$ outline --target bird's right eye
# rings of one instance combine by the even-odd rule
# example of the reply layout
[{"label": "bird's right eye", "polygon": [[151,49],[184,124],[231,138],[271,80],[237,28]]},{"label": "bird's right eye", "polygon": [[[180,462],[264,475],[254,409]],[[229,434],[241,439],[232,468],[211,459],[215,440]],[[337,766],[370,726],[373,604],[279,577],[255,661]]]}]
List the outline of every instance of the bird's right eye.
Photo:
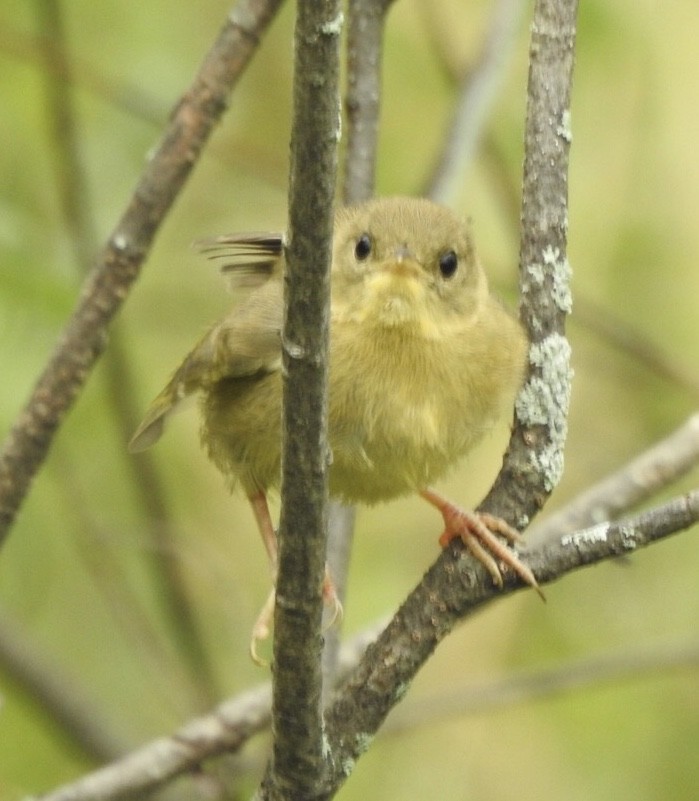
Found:
[{"label": "bird's right eye", "polygon": [[363,233],[358,239],[355,246],[355,256],[359,261],[363,261],[370,255],[372,248],[372,240],[368,233]]}]

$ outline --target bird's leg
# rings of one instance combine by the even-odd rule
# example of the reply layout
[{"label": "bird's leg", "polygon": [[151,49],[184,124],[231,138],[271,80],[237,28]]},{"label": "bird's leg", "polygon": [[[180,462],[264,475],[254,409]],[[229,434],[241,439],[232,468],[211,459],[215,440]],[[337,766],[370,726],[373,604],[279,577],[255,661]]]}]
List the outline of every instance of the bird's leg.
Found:
[{"label": "bird's leg", "polygon": [[276,532],[270,514],[266,495],[264,491],[260,490],[249,495],[248,499],[251,505],[264,546],[267,553],[273,582],[276,581],[278,553]]},{"label": "bird's leg", "polygon": [[277,537],[270,513],[265,492],[260,490],[248,496],[266,552],[268,557],[273,587],[254,624],[249,648],[251,657],[256,664],[263,666],[267,663],[257,654],[257,646],[259,642],[268,638],[270,633],[275,601],[275,593],[278,559]]},{"label": "bird's leg", "polygon": [[[265,491],[260,490],[248,496],[266,552],[268,556],[273,587],[258,616],[253,627],[250,644],[250,654],[253,661],[259,665],[264,666],[265,662],[257,653],[257,646],[260,641],[266,640],[269,636],[273,617],[276,592],[276,582],[278,562],[278,550],[276,532],[270,514]],[[324,603],[331,607],[328,627],[332,626],[335,622],[342,619],[343,612],[342,605],[337,595],[333,580],[326,565],[322,589]]]},{"label": "bird's leg", "polygon": [[515,552],[499,539],[496,535],[501,535],[509,543],[514,544],[524,542],[520,533],[501,518],[485,513],[467,511],[460,508],[429,487],[420,491],[420,495],[439,510],[443,517],[445,528],[439,539],[440,546],[445,547],[455,538],[459,537],[475,558],[485,566],[497,586],[502,587],[503,583],[501,571],[496,559],[509,567],[527,584],[534,588],[543,600],[544,596],[531,569],[520,560]]}]

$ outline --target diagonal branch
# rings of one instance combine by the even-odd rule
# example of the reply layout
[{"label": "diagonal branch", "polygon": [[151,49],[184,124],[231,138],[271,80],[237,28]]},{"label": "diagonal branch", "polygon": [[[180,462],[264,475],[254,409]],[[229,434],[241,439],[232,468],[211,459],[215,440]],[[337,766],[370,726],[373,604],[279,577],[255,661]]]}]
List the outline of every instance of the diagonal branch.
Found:
[{"label": "diagonal branch", "polygon": [[458,94],[451,122],[446,134],[437,162],[427,183],[426,194],[438,203],[453,203],[460,186],[464,185],[467,172],[486,126],[490,112],[510,61],[524,6],[523,0],[496,0],[489,24],[477,62],[459,81]]},{"label": "diagonal branch", "polygon": [[[412,677],[411,662],[421,665],[454,623],[494,601],[522,589],[520,579],[508,574],[503,591],[494,586],[481,566],[464,557],[456,566],[448,552],[442,554],[375,642],[366,649],[365,634],[345,645],[344,668],[349,671],[349,680],[338,690],[325,720],[334,762],[322,798],[330,797],[346,779],[350,768],[369,744],[388,709],[397,703]],[[114,801],[157,789],[178,776],[197,769],[206,760],[224,753],[235,753],[254,735],[270,725],[270,688],[267,683],[224,702],[209,714],[190,721],[171,735],[152,741],[120,760],[40,797],[36,801]],[[699,489],[649,511],[616,523],[601,524],[528,549],[526,557],[542,583],[550,583],[576,570],[653,544],[699,522]]]},{"label": "diagonal branch", "polygon": [[[334,768],[324,798],[330,798],[347,777],[355,762],[367,748],[389,710],[399,701],[418,669],[457,622],[499,595],[497,590],[484,584],[478,586],[471,572],[461,570],[445,551],[406,600],[386,629],[369,649],[338,694],[326,717],[328,741],[332,751]],[[541,584],[551,582],[577,567],[594,564],[604,559],[626,554],[684,528],[691,526],[699,520],[699,489],[652,511],[623,522],[605,524],[561,538],[558,542],[527,552],[527,559]],[[518,578],[508,577],[505,592],[509,593],[521,585]],[[478,572],[485,580],[484,570],[479,565]],[[464,597],[469,595],[469,602],[464,606]]]},{"label": "diagonal branch", "polygon": [[96,265],[86,280],[76,307],[31,395],[0,450],[0,545],[4,541],[29,490],[33,478],[41,466],[64,416],[72,406],[106,344],[108,326],[138,275],[161,223],[188,176],[213,128],[225,109],[228,96],[256,48],[260,37],[275,14],[282,0],[240,0],[228,17],[215,43],[207,55],[191,86],[175,108],[170,123],[138,183],[128,206],[98,258]]},{"label": "diagonal branch", "polygon": [[614,519],[646,500],[684,475],[699,464],[699,413],[695,413],[676,430],[612,474],[582,492],[569,503],[542,522],[535,525],[528,533],[528,542],[539,543],[608,519]]},{"label": "diagonal branch", "polygon": [[[367,648],[367,635],[361,635],[345,645],[344,670],[350,674],[346,683],[338,690],[327,717],[327,728],[333,747],[333,768],[324,797],[330,797],[347,776],[346,770],[363,751],[380,724],[385,707],[395,705],[412,674],[406,667],[408,657],[415,653],[415,661],[423,662],[446,633],[445,629],[489,603],[523,588],[519,578],[507,575],[503,591],[493,585],[480,565],[475,568],[477,576],[455,566],[445,551],[375,642]],[[42,796],[36,801],[112,801],[159,788],[178,776],[197,769],[208,758],[237,752],[252,736],[270,725],[270,686],[266,684],[225,701],[209,714],[191,721],[169,736],[152,741],[120,760]],[[699,489],[649,511],[616,523],[605,523],[529,548],[526,558],[543,583],[551,583],[578,569],[620,556],[660,541],[699,522]],[[445,593],[443,577],[445,573],[451,578]]]}]

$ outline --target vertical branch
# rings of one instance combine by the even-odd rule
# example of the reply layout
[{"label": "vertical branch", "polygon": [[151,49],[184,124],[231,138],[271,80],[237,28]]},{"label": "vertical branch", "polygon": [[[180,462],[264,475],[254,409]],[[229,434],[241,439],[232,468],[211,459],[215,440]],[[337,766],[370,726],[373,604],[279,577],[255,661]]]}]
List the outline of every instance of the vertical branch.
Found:
[{"label": "vertical branch", "polygon": [[521,226],[520,261],[521,318],[530,337],[529,372],[516,401],[515,425],[499,476],[481,507],[487,510],[497,506],[501,514],[523,529],[541,508],[562,475],[571,379],[570,347],[565,336],[565,319],[571,308],[570,269],[566,254],[568,222],[568,162],[571,139],[570,101],[578,0],[537,0],[531,32]]},{"label": "vertical branch", "polygon": [[105,346],[108,327],[138,275],[161,224],[198,158],[213,128],[225,109],[228,95],[256,49],[259,39],[276,12],[282,0],[240,0],[227,19],[215,43],[206,57],[193,83],[176,108],[159,144],[144,171],[125,211],[86,279],[75,309],[64,330],[27,403],[15,422],[0,450],[0,546],[8,534],[35,475],[41,467],[60,424],[78,396]]},{"label": "vertical branch", "polygon": [[345,101],[348,130],[347,148],[345,160],[343,199],[346,204],[353,203],[369,198],[374,194],[374,190],[381,84],[381,65],[383,32],[386,14],[393,0],[350,0],[348,8],[347,59],[347,91]]},{"label": "vertical branch", "polygon": [[281,506],[279,540],[279,570],[276,583],[273,704],[274,745],[271,764],[261,791],[266,798],[314,798],[326,771],[322,720],[321,627],[326,540],[329,449],[327,438],[327,376],[333,212],[339,131],[339,42],[343,19],[339,0],[298,0],[295,36],[294,93],[285,286],[285,316],[282,333],[282,353],[284,376]]},{"label": "vertical branch", "polygon": [[[344,204],[352,204],[370,198],[374,191],[381,84],[381,56],[385,16],[393,0],[350,0],[348,7],[347,46],[347,91],[345,99],[347,138],[342,196]],[[355,522],[355,508],[332,500],[329,507],[327,560],[339,601],[344,604]],[[323,656],[323,669],[326,693],[330,688],[337,663],[341,630],[339,625],[334,625],[327,631]]]}]

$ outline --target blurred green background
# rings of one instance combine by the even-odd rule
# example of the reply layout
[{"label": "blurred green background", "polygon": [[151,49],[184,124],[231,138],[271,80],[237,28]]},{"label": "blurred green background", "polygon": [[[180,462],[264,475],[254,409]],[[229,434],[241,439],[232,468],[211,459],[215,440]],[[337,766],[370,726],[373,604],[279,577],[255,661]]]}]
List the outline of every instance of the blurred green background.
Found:
[{"label": "blurred green background", "polygon": [[[131,747],[171,731],[197,713],[267,677],[247,656],[248,633],[270,582],[263,552],[246,502],[228,496],[220,476],[199,449],[194,409],[177,417],[149,460],[125,452],[136,419],[200,332],[231,303],[214,268],[189,246],[197,238],[245,229],[283,228],[285,220],[293,7],[288,3],[262,44],[206,154],[175,206],[115,327],[110,346],[63,427],[0,555],[0,637],[31,648],[30,664],[65,684],[87,708],[100,731]],[[570,180],[570,249],[576,305],[570,326],[575,378],[565,476],[548,512],[676,427],[696,408],[699,395],[699,224],[698,4],[592,0],[581,4],[572,114],[573,140]],[[699,678],[696,667],[676,666],[537,700],[527,700],[378,737],[339,797],[474,799],[694,799],[699,796]],[[4,0],[0,13],[0,352],[0,431],[3,436],[22,407],[76,299],[82,276],[61,201],[60,152],[50,109],[58,66],[38,37],[58,30],[39,0]],[[413,685],[404,705],[528,670],[569,664],[600,655],[664,649],[697,641],[699,552],[695,529],[619,563],[582,571],[547,589],[547,605],[530,591],[491,606],[447,638]],[[170,109],[187,85],[230,7],[227,2],[189,3],[72,0],[62,6],[84,187],[79,196],[98,244],[112,231]],[[401,0],[388,16],[378,193],[420,193],[431,171],[456,94],[444,65],[459,71],[475,63],[492,8],[479,0]],[[453,206],[472,218],[482,257],[498,293],[515,304],[517,249],[517,188],[520,181],[528,38],[529,4],[478,157],[464,178]],[[424,502],[408,499],[360,512],[344,623],[349,634],[395,609],[437,554],[438,520]],[[2,657],[0,668],[0,798],[11,801],[75,778],[97,764]],[[496,473],[508,430],[506,421],[441,489],[466,504],[477,503]],[[241,771],[237,797],[247,797],[259,776],[268,739],[260,737],[218,771]],[[190,633],[174,624],[162,589],[164,564],[180,575],[192,612]],[[638,352],[651,342],[677,377],[663,375],[638,353],[616,346],[608,330],[630,334]],[[697,470],[682,485],[697,484]]]}]

